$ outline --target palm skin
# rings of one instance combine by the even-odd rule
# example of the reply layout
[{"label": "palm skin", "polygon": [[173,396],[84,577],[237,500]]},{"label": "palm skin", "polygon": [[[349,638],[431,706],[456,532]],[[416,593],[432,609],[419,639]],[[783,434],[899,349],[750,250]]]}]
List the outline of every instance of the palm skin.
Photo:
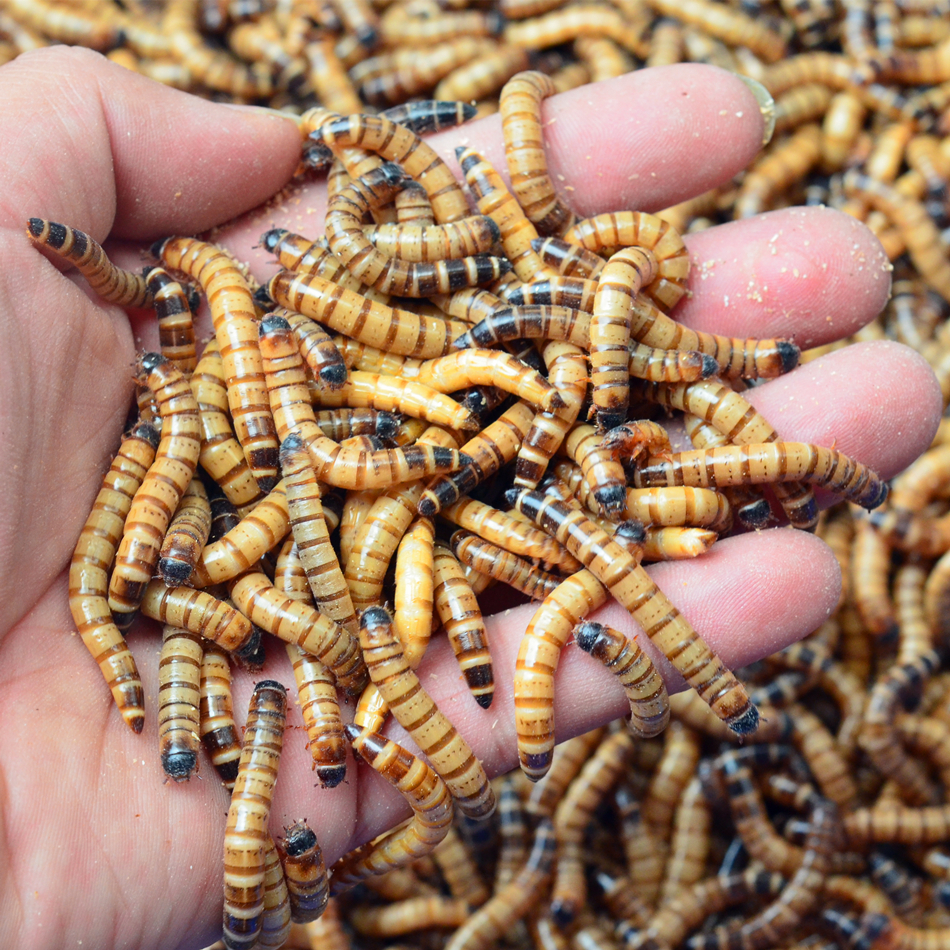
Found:
[{"label": "palm skin", "polygon": [[[128,637],[146,685],[147,725],[137,737],[123,723],[70,618],[66,594],[69,557],[125,423],[135,349],[157,346],[151,315],[100,305],[73,274],[64,274],[29,243],[23,227],[34,215],[75,225],[107,245],[117,262],[139,267],[142,248],[163,235],[197,233],[252,209],[288,182],[299,157],[299,138],[294,123],[266,114],[229,109],[158,86],[85,51],[56,48],[24,56],[1,68],[0,193],[0,458],[4,460],[6,493],[0,516],[0,809],[0,946],[197,949],[220,934],[221,858],[227,795],[207,761],[189,784],[166,783],[158,761],[155,716],[159,639],[154,625],[140,623]],[[656,210],[729,179],[752,159],[762,141],[758,107],[746,87],[710,66],[679,66],[633,74],[544,103],[551,172],[582,215],[623,207]],[[877,242],[860,224],[823,209],[788,209],[690,237],[694,295],[677,314],[697,328],[744,336],[791,335],[803,349],[849,335],[881,310],[889,288],[889,270]],[[780,648],[819,626],[838,599],[838,568],[828,549],[816,538],[786,529],[721,541],[700,563],[670,563],[651,569],[659,583],[729,665],[738,665]],[[898,344],[875,343],[833,353],[751,393],[753,400],[785,438],[832,444],[890,478],[927,447],[941,413],[940,394],[922,359]],[[331,791],[316,788],[298,712],[293,706],[272,819],[274,831],[302,816],[317,830],[327,862],[403,818],[406,808],[397,795],[352,762],[347,782]],[[498,685],[493,706],[484,712],[467,695],[446,644],[435,643],[423,667],[425,683],[494,775],[516,765],[510,674],[530,606],[488,619]],[[625,713],[626,700],[610,676],[570,647],[558,672],[558,732],[561,739]],[[325,197],[318,181],[233,223],[218,236],[263,279],[274,267],[254,245],[263,231],[276,225],[319,234]],[[478,143],[503,168],[499,121],[494,118],[433,139],[447,158],[458,143]],[[263,675],[292,683],[284,651],[272,648]],[[245,711],[253,681],[236,675],[235,709]],[[630,617],[614,604],[601,618],[633,634]]]}]

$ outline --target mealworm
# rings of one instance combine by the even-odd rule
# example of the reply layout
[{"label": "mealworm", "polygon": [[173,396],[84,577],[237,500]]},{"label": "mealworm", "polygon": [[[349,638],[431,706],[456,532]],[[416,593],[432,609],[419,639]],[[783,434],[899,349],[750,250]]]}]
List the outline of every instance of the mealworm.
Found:
[{"label": "mealworm", "polygon": [[524,402],[519,401],[488,426],[461,447],[460,456],[464,461],[452,474],[440,476],[429,483],[418,502],[418,513],[429,518],[440,512],[443,508],[456,502],[514,458],[520,445],[527,433],[534,413]]},{"label": "mealworm", "polygon": [[592,425],[578,424],[569,433],[563,447],[564,452],[579,466],[582,479],[596,503],[598,511],[606,518],[613,520],[621,518],[626,502],[626,474],[622,465]]},{"label": "mealworm", "polygon": [[501,43],[479,54],[450,72],[438,83],[433,93],[436,99],[455,99],[468,102],[482,100],[501,89],[507,80],[520,71],[528,68],[529,60],[527,51],[520,47],[509,44]]},{"label": "mealworm", "polygon": [[551,897],[551,914],[555,921],[563,926],[570,924],[586,901],[586,883],[583,872],[583,846],[584,832],[596,809],[627,766],[632,752],[633,740],[627,731],[617,731],[600,743],[567,790],[554,815],[554,828],[557,845],[557,862]]},{"label": "mealworm", "polygon": [[216,339],[212,339],[206,346],[190,380],[191,387],[199,412],[201,434],[200,465],[221,489],[233,505],[240,507],[254,503],[262,497],[260,486],[251,472],[243,451],[231,428],[223,365]]},{"label": "mealworm", "polygon": [[756,731],[758,714],[749,702],[743,687],[656,586],[632,555],[594,525],[581,511],[541,493],[511,490],[509,499],[517,508],[554,536],[582,561],[631,613],[653,642],[732,730],[741,735]]},{"label": "mealworm", "polygon": [[[481,877],[470,848],[455,829],[450,827],[444,838],[435,848],[432,853],[432,858],[438,867],[451,895],[464,901],[471,908],[479,906],[489,899],[490,894]],[[501,809],[502,796],[499,796],[499,812]]]},{"label": "mealworm", "polygon": [[557,196],[552,179],[548,173],[541,128],[540,106],[541,100],[554,94],[555,88],[549,76],[536,71],[528,71],[517,74],[508,80],[501,92],[499,107],[501,115],[506,157],[513,192],[521,205],[527,218],[544,234],[560,234],[573,224],[575,216]]},{"label": "mealworm", "polygon": [[159,664],[158,720],[160,757],[164,772],[176,782],[187,781],[197,766],[199,743],[199,693],[201,665],[203,650],[200,637],[176,627],[167,625],[163,629],[163,640]]},{"label": "mealworm", "polygon": [[336,553],[332,547],[320,500],[322,494],[302,439],[293,432],[284,439],[279,453],[287,496],[289,521],[297,551],[315,601],[321,611],[353,634],[357,633],[356,611]]},{"label": "mealworm", "polygon": [[122,35],[118,19],[104,14],[102,9],[89,10],[64,8],[45,0],[10,0],[5,7],[19,21],[61,43],[85,46],[92,49],[103,51],[121,43]]},{"label": "mealworm", "polygon": [[398,163],[407,175],[424,186],[432,202],[436,221],[441,224],[453,222],[469,215],[468,204],[461,189],[448,167],[431,147],[426,144],[412,131],[380,116],[350,115],[324,124],[314,136],[335,151],[348,146],[356,146],[376,152],[389,163]]},{"label": "mealworm", "polygon": [[393,622],[396,633],[403,646],[406,659],[412,669],[418,666],[430,638],[434,606],[434,577],[433,573],[434,539],[434,527],[431,519],[416,517],[399,542],[396,560]]},{"label": "mealworm", "polygon": [[157,568],[160,576],[167,586],[187,585],[201,552],[207,541],[211,525],[211,511],[206,490],[199,478],[192,478],[170,522],[161,547]]},{"label": "mealworm", "polygon": [[250,571],[229,583],[231,597],[238,609],[255,624],[274,636],[291,643],[320,660],[333,674],[339,687],[350,696],[357,696],[365,686],[367,678],[365,665],[360,656],[357,640],[349,632],[307,605],[296,601],[277,591],[264,573]]},{"label": "mealworm", "polygon": [[446,782],[424,762],[392,741],[349,724],[345,731],[353,746],[354,752],[403,795],[414,813],[409,823],[378,842],[365,845],[342,857],[331,867],[331,893],[335,896],[366,878],[407,864],[434,849],[447,833],[453,818],[453,801]]},{"label": "mealworm", "polygon": [[199,458],[200,436],[197,405],[188,382],[182,373],[159,354],[147,353],[137,360],[136,375],[157,396],[162,418],[162,437],[148,473],[134,496],[122,539],[117,551],[109,588],[109,605],[114,614],[134,614],[157,565],[162,541],[169,523],[194,474]]},{"label": "mealworm", "polygon": [[383,348],[394,354],[422,358],[431,358],[445,354],[452,340],[468,328],[460,321],[444,320],[377,303],[315,275],[301,275],[283,270],[266,283],[267,292],[277,303],[317,320],[336,332],[342,333],[370,346]]},{"label": "mealworm", "polygon": [[144,724],[144,694],[134,659],[114,621],[107,600],[107,574],[121,537],[123,525],[130,509],[135,493],[147,474],[159,443],[159,432],[148,423],[138,423],[122,442],[111,464],[74,548],[70,563],[68,590],[69,605],[74,621],[86,647],[99,667],[123,719],[135,733],[141,732]]},{"label": "mealworm", "polygon": [[659,485],[685,485],[689,487],[726,486],[738,484],[759,484],[775,482],[802,481],[839,493],[845,499],[870,509],[882,504],[888,493],[887,483],[865,466],[836,450],[804,443],[788,442],[748,444],[673,454],[667,459],[651,458],[634,473],[635,487],[649,487]]},{"label": "mealworm", "polygon": [[382,607],[369,607],[360,619],[360,642],[372,680],[389,706],[393,715],[410,734],[444,780],[462,813],[473,818],[486,818],[493,812],[495,805],[494,796],[482,766],[467,744],[429,696],[406,661],[401,646],[396,639],[389,614]]},{"label": "mealworm", "polygon": [[162,354],[186,374],[194,371],[197,361],[193,316],[193,310],[184,287],[160,267],[154,267],[147,271],[145,278],[147,288],[152,297],[159,328],[160,347]]},{"label": "mealworm", "polygon": [[122,306],[137,308],[149,306],[153,301],[153,296],[141,274],[137,274],[117,267],[109,260],[101,246],[83,231],[39,218],[30,218],[27,227],[27,235],[39,246],[49,248],[56,256],[76,267],[99,297],[107,302]]},{"label": "mealworm", "polygon": [[437,446],[416,445],[398,449],[380,449],[371,451],[354,444],[343,446],[325,437],[317,424],[311,406],[301,358],[288,323],[281,318],[270,316],[261,321],[260,335],[266,383],[278,435],[284,440],[292,432],[301,438],[306,447],[317,479],[339,487],[352,488],[384,487],[399,482],[458,468],[460,458],[458,451]]},{"label": "mealworm", "polygon": [[468,565],[480,573],[488,575],[533,599],[543,599],[553,592],[562,579],[534,567],[525,560],[464,530],[459,530],[452,535],[451,542],[452,550],[461,563]]},{"label": "mealworm", "polygon": [[435,607],[472,696],[481,708],[489,708],[494,695],[494,676],[486,629],[475,595],[451,549],[443,542],[436,540],[433,551],[434,589]]},{"label": "mealworm", "polygon": [[229,255],[214,245],[188,238],[171,238],[152,247],[152,251],[168,267],[182,272],[198,280],[209,304],[226,380],[228,401],[237,438],[243,448],[247,462],[262,491],[269,491],[277,481],[277,436],[267,397],[257,333],[254,304],[247,282]]},{"label": "mealworm", "polygon": [[342,441],[357,436],[364,435],[377,436],[385,442],[393,442],[399,432],[400,416],[394,413],[370,408],[354,407],[342,407],[338,409],[319,410],[315,412],[316,422],[326,436],[336,441]]},{"label": "mealworm", "polygon": [[225,871],[223,933],[225,944],[230,950],[251,949],[257,941],[261,927],[264,899],[265,847],[271,802],[282,748],[286,711],[286,691],[282,685],[272,680],[264,680],[256,684],[251,698],[238,772],[228,812],[224,848]]},{"label": "mealworm", "polygon": [[205,546],[190,578],[195,586],[205,587],[228,580],[253,567],[265,553],[275,547],[290,529],[290,524],[285,485],[283,481],[277,483],[273,490],[219,540]]},{"label": "mealworm", "polygon": [[261,950],[278,950],[285,945],[289,937],[291,928],[290,902],[287,884],[278,849],[272,837],[268,834],[265,839],[263,896],[263,905],[261,923],[255,946]]},{"label": "mealworm", "polygon": [[669,702],[665,684],[647,655],[642,652],[636,642],[628,640],[622,633],[608,626],[584,621],[573,629],[573,636],[578,647],[597,659],[617,677],[624,689],[630,704],[631,715],[628,723],[632,733],[641,738],[651,738],[666,729],[670,715]]},{"label": "mealworm", "polygon": [[241,751],[241,742],[233,716],[230,667],[227,652],[216,644],[205,641],[201,664],[199,686],[199,731],[200,737],[222,782],[229,791],[234,788]]},{"label": "mealworm", "polygon": [[490,217],[500,229],[502,246],[514,272],[520,280],[527,282],[545,274],[547,270],[532,247],[531,241],[538,237],[537,230],[524,213],[516,199],[505,186],[502,178],[486,159],[473,149],[460,146],[456,150],[456,156],[467,183],[475,197],[478,211]]},{"label": "mealworm", "polygon": [[[363,234],[377,250],[385,256],[415,263],[435,262],[445,260],[456,260],[488,252],[500,238],[500,233],[494,221],[484,216],[471,216],[449,224],[427,226],[401,223],[363,226]],[[429,206],[428,197],[422,188],[424,198]]]},{"label": "mealworm", "polygon": [[329,879],[317,837],[304,819],[299,819],[285,829],[283,841],[277,844],[289,899],[289,918],[296,923],[308,923],[317,919],[323,914],[329,899]]},{"label": "mealworm", "polygon": [[572,630],[586,615],[606,603],[609,594],[603,584],[588,570],[581,570],[563,581],[542,603],[527,627],[520,643],[514,677],[515,720],[519,759],[522,769],[529,779],[536,782],[546,774],[551,766],[555,748],[554,703],[554,675],[562,650],[567,643]]},{"label": "mealworm", "polygon": [[505,42],[535,50],[558,45],[584,35],[607,36],[637,56],[645,55],[647,46],[640,36],[640,30],[617,9],[607,6],[572,4],[561,9],[542,14],[520,22],[507,24],[503,34]]}]

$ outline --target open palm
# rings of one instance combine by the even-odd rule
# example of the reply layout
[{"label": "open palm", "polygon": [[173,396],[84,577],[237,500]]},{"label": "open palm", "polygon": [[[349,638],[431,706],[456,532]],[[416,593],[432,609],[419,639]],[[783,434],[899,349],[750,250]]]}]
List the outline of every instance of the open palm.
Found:
[{"label": "open palm", "polygon": [[[66,573],[71,552],[126,420],[135,350],[157,346],[151,316],[103,306],[29,244],[23,228],[31,215],[68,223],[110,243],[110,253],[129,267],[145,262],[137,249],[164,235],[202,232],[253,208],[287,183],[298,161],[300,139],[292,121],[215,105],[156,85],[85,51],[60,48],[29,54],[0,69],[0,181],[0,445],[5,493],[0,504],[0,946],[162,949],[206,946],[220,934],[223,825],[229,797],[208,763],[188,785],[166,784],[158,759],[155,714],[159,639],[144,621],[128,637],[146,685],[147,725],[139,737],[125,727],[68,614]],[[578,213],[587,214],[623,207],[654,211],[728,180],[749,162],[761,144],[761,122],[754,98],[738,80],[709,66],[677,66],[633,74],[544,103],[550,169]],[[889,291],[889,267],[875,239],[857,222],[823,209],[788,209],[692,236],[693,294],[677,314],[696,328],[741,336],[791,336],[803,349],[848,335],[879,312]],[[652,570],[659,584],[729,664],[737,665],[780,648],[820,625],[838,599],[838,568],[828,549],[816,538],[786,529],[723,540],[699,562],[665,564]],[[897,343],[850,346],[753,391],[750,397],[785,438],[831,444],[890,477],[927,447],[940,415],[940,394],[925,363]],[[352,763],[347,782],[331,791],[316,788],[298,712],[292,709],[271,827],[305,816],[317,831],[328,862],[404,817],[399,796]],[[493,707],[482,711],[467,693],[445,643],[435,643],[422,669],[425,683],[494,775],[516,765],[510,674],[530,606],[489,619],[497,685]],[[570,648],[558,673],[558,726],[561,739],[623,714],[627,702],[608,674]],[[323,187],[316,182],[250,214],[217,236],[265,278],[274,267],[254,245],[262,231],[277,225],[315,236],[322,231]],[[432,140],[446,157],[457,143],[475,144],[503,168],[499,120],[491,118]],[[283,652],[272,648],[265,675],[293,683]],[[252,679],[239,673],[235,682],[235,709],[246,710]],[[630,616],[615,606],[604,609],[610,622],[633,633]]]}]

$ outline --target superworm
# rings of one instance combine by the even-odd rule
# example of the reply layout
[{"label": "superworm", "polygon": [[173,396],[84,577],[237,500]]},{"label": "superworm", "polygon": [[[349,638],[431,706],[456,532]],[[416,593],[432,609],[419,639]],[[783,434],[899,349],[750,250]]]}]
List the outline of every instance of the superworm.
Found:
[{"label": "superworm", "polygon": [[230,950],[251,950],[257,941],[261,926],[264,900],[265,850],[271,802],[282,748],[286,711],[286,690],[276,681],[265,680],[256,684],[251,698],[238,772],[228,812],[224,843],[224,903],[223,932],[225,944]]},{"label": "superworm", "polygon": [[39,218],[30,218],[27,227],[27,234],[37,246],[48,247],[57,257],[74,265],[87,281],[94,292],[105,301],[121,306],[139,308],[149,306],[153,300],[153,296],[141,274],[137,274],[117,267],[109,260],[101,246],[83,231]]},{"label": "superworm", "polygon": [[435,607],[469,689],[479,706],[486,708],[490,707],[494,694],[494,676],[486,629],[476,597],[451,549],[443,542],[437,540],[434,545],[433,558]]},{"label": "superworm", "polygon": [[203,650],[200,638],[196,635],[176,627],[166,625],[163,630],[163,641],[159,665],[158,718],[160,758],[164,772],[176,782],[187,781],[197,766],[199,745],[199,690]]},{"label": "superworm", "polygon": [[161,547],[157,568],[162,580],[169,586],[187,584],[209,535],[211,524],[211,510],[206,490],[200,478],[192,478],[170,522]]},{"label": "superworm", "polygon": [[135,662],[122,634],[115,625],[107,599],[107,576],[135,493],[145,477],[159,443],[159,432],[149,423],[138,423],[123,440],[108,470],[78,539],[70,563],[68,593],[70,610],[85,645],[99,666],[123,719],[135,733],[141,732],[144,724],[144,694]]},{"label": "superworm", "polygon": [[371,875],[380,874],[390,869],[404,866],[420,856],[430,853],[448,832],[454,815],[453,801],[446,784],[433,768],[392,741],[349,724],[345,730],[356,754],[405,797],[413,811],[413,817],[407,825],[378,842],[365,845],[339,859],[331,869],[331,893],[335,896]]},{"label": "superworm", "polygon": [[289,898],[290,918],[294,923],[307,923],[320,917],[326,908],[329,898],[329,881],[320,846],[316,836],[305,820],[301,819],[286,828],[283,840],[278,846]]},{"label": "superworm", "polygon": [[153,251],[168,268],[180,271],[198,280],[207,298],[223,363],[228,399],[236,435],[244,451],[247,462],[262,491],[269,491],[277,481],[277,436],[267,397],[257,333],[253,300],[247,282],[229,254],[214,245],[188,238],[171,238],[154,246]]},{"label": "superworm", "polygon": [[241,742],[233,716],[230,665],[226,651],[218,645],[205,641],[200,673],[199,690],[200,737],[222,782],[228,790],[232,789],[236,778],[241,751]]},{"label": "superworm", "polygon": [[495,798],[482,765],[448,719],[437,707],[405,660],[402,648],[396,639],[389,613],[383,607],[369,607],[360,619],[360,642],[372,680],[389,706],[393,715],[410,734],[449,788],[460,812],[477,819],[488,817],[494,811]]},{"label": "superworm", "polygon": [[641,738],[650,738],[662,732],[668,724],[670,714],[669,701],[665,685],[649,658],[639,647],[614,628],[593,622],[584,622],[574,628],[573,634],[576,644],[611,670],[623,686],[630,704],[631,715],[629,725],[634,734]]},{"label": "superworm", "polygon": [[200,434],[197,405],[188,382],[182,373],[159,354],[147,353],[137,361],[137,374],[157,396],[162,418],[162,435],[153,464],[135,495],[126,522],[125,531],[117,552],[109,589],[109,605],[113,612],[127,615],[135,611],[157,566],[162,542],[169,523],[195,472],[200,448]]},{"label": "superworm", "polygon": [[540,493],[512,490],[510,501],[521,511],[554,536],[585,563],[631,613],[653,642],[732,730],[741,735],[754,732],[758,723],[758,714],[750,703],[743,687],[656,586],[633,556],[593,524],[581,511]]},{"label": "superworm", "polygon": [[149,269],[145,276],[147,287],[153,298],[153,304],[158,322],[160,347],[162,354],[186,374],[193,372],[197,363],[197,358],[192,306],[185,288],[161,267]]},{"label": "superworm", "polygon": [[463,529],[454,533],[451,538],[452,549],[459,561],[519,591],[532,599],[543,599],[553,592],[562,579],[533,566],[527,561]]}]

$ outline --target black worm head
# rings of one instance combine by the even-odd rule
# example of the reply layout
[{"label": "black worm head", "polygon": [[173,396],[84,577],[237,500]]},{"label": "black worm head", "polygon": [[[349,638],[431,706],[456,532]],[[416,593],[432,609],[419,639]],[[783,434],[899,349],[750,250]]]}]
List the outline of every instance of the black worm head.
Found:
[{"label": "black worm head", "polygon": [[161,353],[153,352],[148,352],[139,357],[138,365],[144,373],[151,373],[161,365],[167,362],[166,358]]},{"label": "black worm head", "polygon": [[161,258],[162,251],[165,245],[171,238],[164,238],[153,243],[150,248],[150,253],[157,258]]},{"label": "black worm head", "polygon": [[588,653],[592,652],[595,643],[597,639],[602,633],[603,629],[602,625],[594,622],[587,621],[579,624],[574,628],[574,638],[579,648]]},{"label": "black worm head", "polygon": [[364,610],[360,616],[359,621],[361,629],[371,626],[386,624],[390,624],[392,620],[390,615],[384,607],[377,605],[373,605]]},{"label": "black worm head", "polygon": [[263,308],[274,306],[275,302],[269,291],[267,284],[263,284],[253,295],[254,301]]},{"label": "black worm head", "polygon": [[275,228],[267,231],[260,237],[259,241],[260,245],[270,252],[273,252],[285,235],[290,233],[284,229]]},{"label": "black worm head", "polygon": [[286,333],[291,331],[291,327],[288,321],[284,317],[274,314],[267,314],[261,321],[259,325],[259,336],[263,337],[265,334],[282,332]]},{"label": "black worm head", "polygon": [[314,847],[317,843],[317,837],[304,820],[299,820],[289,827],[285,832],[284,848],[287,855],[294,857],[299,856]]},{"label": "black worm head", "polygon": [[782,373],[786,373],[795,368],[798,364],[801,352],[799,347],[790,341],[782,340],[777,341],[777,348],[781,363],[782,369]]},{"label": "black worm head", "polygon": [[155,425],[150,422],[142,420],[138,422],[133,428],[131,433],[132,437],[139,438],[148,442],[155,450],[159,446],[161,436],[160,431]]},{"label": "black worm head", "polygon": [[630,519],[619,524],[615,532],[615,537],[618,537],[627,542],[637,544],[643,544],[646,539],[646,530],[644,524],[638,519]]},{"label": "black worm head", "polygon": [[708,354],[701,354],[701,360],[700,379],[708,379],[719,374],[720,367],[716,359]]}]

